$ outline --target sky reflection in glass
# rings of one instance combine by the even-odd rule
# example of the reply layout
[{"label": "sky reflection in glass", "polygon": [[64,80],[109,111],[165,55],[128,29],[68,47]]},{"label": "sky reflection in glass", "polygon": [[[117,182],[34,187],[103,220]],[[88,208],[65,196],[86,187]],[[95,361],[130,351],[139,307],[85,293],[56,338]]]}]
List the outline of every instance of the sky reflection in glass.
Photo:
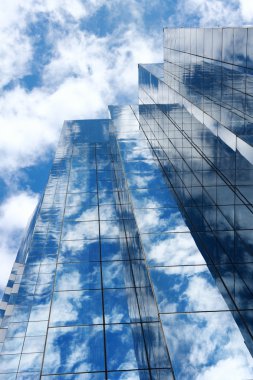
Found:
[{"label": "sky reflection in glass", "polygon": [[111,120],[70,121],[65,123],[45,193],[22,251],[11,275],[3,301],[6,308],[0,332],[1,342],[0,378],[30,379],[155,380],[173,379],[175,374],[176,380],[232,379],[253,378],[252,358],[247,348],[252,348],[252,230],[252,141],[251,137],[252,87],[250,29],[165,29],[165,64],[139,65],[139,106],[110,106]]},{"label": "sky reflection in glass", "polygon": [[101,326],[83,326],[77,327],[69,327],[53,328],[49,329],[43,369],[43,374],[65,373],[99,371],[104,369],[103,340],[103,330]]}]

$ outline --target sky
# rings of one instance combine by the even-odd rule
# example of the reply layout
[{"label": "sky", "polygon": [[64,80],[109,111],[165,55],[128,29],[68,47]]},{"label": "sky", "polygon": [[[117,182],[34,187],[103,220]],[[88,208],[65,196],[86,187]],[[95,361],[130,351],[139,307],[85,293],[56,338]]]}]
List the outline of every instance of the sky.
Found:
[{"label": "sky", "polygon": [[12,0],[0,4],[0,161],[0,294],[4,289],[22,237],[28,222],[45,187],[60,131],[64,120],[107,117],[107,104],[137,103],[137,63],[161,62],[163,58],[162,47],[162,27],[172,27],[197,26],[236,26],[253,24],[253,2],[248,0],[130,0],[35,0]]}]

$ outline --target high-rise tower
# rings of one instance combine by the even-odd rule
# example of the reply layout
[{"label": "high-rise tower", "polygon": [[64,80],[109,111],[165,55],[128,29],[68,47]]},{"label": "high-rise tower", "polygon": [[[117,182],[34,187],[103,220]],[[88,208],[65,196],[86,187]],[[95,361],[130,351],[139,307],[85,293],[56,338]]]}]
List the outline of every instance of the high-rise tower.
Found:
[{"label": "high-rise tower", "polygon": [[139,106],[109,106],[110,118],[105,120],[78,120],[65,122],[46,188],[16,259],[2,302],[0,379],[58,379],[107,380],[224,379],[240,379],[253,377],[252,312],[252,176],[253,170],[252,127],[253,29],[164,29],[164,64],[139,65]]}]

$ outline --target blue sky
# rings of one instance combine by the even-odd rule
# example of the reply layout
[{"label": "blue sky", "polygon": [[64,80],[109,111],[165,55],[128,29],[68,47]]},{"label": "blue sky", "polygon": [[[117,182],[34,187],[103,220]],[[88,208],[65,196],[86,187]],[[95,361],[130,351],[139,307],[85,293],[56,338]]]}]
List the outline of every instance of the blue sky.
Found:
[{"label": "blue sky", "polygon": [[107,105],[137,102],[137,64],[162,61],[162,27],[167,26],[215,26],[251,24],[253,19],[253,3],[249,0],[233,0],[229,1],[215,0],[128,0],[124,2],[116,0],[29,0],[23,2],[14,0],[1,3],[0,22],[1,55],[0,96],[0,248],[1,261],[0,276],[0,292],[5,285],[26,225],[45,186],[55,148],[64,119],[77,119],[107,117]]}]

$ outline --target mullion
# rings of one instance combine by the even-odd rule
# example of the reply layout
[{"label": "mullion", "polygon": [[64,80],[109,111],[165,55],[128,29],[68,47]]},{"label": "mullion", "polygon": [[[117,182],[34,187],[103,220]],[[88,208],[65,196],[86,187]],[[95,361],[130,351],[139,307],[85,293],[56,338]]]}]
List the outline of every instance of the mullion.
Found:
[{"label": "mullion", "polygon": [[105,310],[104,297],[103,278],[102,257],[101,237],[100,218],[100,202],[99,195],[98,174],[98,170],[99,172],[98,165],[98,161],[97,152],[98,148],[96,144],[94,148],[95,149],[95,153],[96,171],[96,182],[97,192],[98,210],[99,240],[99,248],[100,266],[100,270],[101,288],[102,308],[103,330],[104,350],[104,358],[105,376],[105,380],[107,380],[108,379],[107,360],[106,337],[106,333],[105,326],[106,326],[105,319]]}]

